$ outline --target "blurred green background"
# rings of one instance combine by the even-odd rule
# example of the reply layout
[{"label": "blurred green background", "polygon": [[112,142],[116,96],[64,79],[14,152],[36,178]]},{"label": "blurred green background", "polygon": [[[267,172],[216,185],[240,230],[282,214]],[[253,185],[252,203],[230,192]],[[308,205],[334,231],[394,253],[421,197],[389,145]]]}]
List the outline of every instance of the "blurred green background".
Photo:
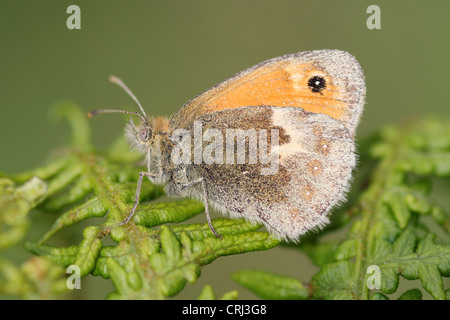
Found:
[{"label": "blurred green background", "polygon": [[[100,108],[122,108],[136,110],[134,103],[123,91],[107,81],[110,74],[120,76],[138,97],[150,115],[171,115],[188,100],[206,89],[243,69],[270,58],[289,53],[317,49],[343,49],[355,55],[364,69],[367,87],[367,101],[357,137],[363,137],[384,125],[399,123],[424,114],[450,115],[449,77],[450,63],[449,21],[450,4],[449,0],[417,1],[398,0],[394,1],[336,0],[320,1],[264,1],[260,0],[194,1],[22,1],[2,0],[0,11],[0,142],[1,146],[0,171],[14,173],[33,168],[44,163],[51,151],[68,141],[69,129],[65,122],[50,122],[48,115],[49,106],[58,100],[67,99],[74,101],[87,111]],[[255,298],[228,278],[231,272],[244,268],[258,268],[293,276],[307,282],[316,270],[297,251],[284,248],[277,248],[269,251],[223,258],[204,268],[198,284],[188,286],[179,297],[196,297],[205,283],[211,283],[219,296],[228,290],[239,289],[241,298]],[[123,117],[109,115],[91,119],[94,143],[100,147],[107,145],[123,132]],[[102,287],[107,281],[93,278],[81,298],[103,298],[113,287]],[[370,30],[366,27],[367,7],[375,3],[381,7],[381,30]],[[81,9],[81,30],[67,30],[67,6],[77,4]],[[21,260],[23,255],[9,252],[8,256]],[[45,231],[34,230],[39,237]]]}]

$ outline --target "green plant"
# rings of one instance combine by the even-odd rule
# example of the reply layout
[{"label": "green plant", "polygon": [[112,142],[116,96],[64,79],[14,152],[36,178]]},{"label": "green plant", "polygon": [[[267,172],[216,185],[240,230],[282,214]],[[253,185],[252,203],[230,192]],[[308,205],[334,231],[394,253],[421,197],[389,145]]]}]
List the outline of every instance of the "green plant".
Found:
[{"label": "green plant", "polygon": [[[37,256],[40,273],[48,284],[46,292],[40,289],[27,261],[20,269],[5,259],[0,260],[0,294],[11,294],[26,298],[55,297],[65,291],[64,266],[79,265],[82,278],[90,274],[113,280],[115,290],[107,296],[113,299],[162,299],[174,296],[182,290],[186,282],[195,282],[201,272],[201,267],[222,256],[269,249],[279,245],[280,241],[260,229],[261,225],[254,225],[243,220],[215,219],[214,226],[224,239],[214,238],[206,223],[185,223],[186,220],[204,211],[203,205],[194,200],[153,201],[163,196],[163,188],[148,183],[142,184],[141,202],[133,222],[123,226],[117,226],[132,207],[139,168],[136,163],[142,159],[127,148],[123,138],[119,138],[111,147],[101,153],[90,144],[90,129],[84,114],[71,103],[63,102],[52,110],[68,118],[73,130],[71,146],[63,149],[47,166],[13,176],[4,176],[0,182],[0,221],[1,225],[0,250],[14,246],[25,234],[29,225],[27,214],[34,207],[41,211],[58,213],[53,226],[39,241],[26,243],[26,248]],[[438,243],[435,236],[423,222],[424,215],[429,215],[449,234],[450,220],[430,194],[435,177],[448,178],[450,174],[450,122],[446,120],[423,120],[402,127],[385,129],[361,144],[361,171],[350,196],[349,203],[334,214],[334,223],[318,235],[305,237],[299,246],[291,246],[307,254],[320,269],[307,285],[294,278],[277,275],[261,270],[243,270],[233,274],[233,280],[264,298],[273,299],[384,299],[397,290],[400,275],[407,279],[420,279],[423,287],[435,299],[445,299],[450,293],[444,288],[442,276],[450,276],[450,245]],[[55,234],[84,221],[85,226],[80,243],[67,246],[54,246],[47,244]],[[370,290],[367,283],[371,276],[366,269],[372,265],[377,266],[381,273],[380,289]],[[344,240],[321,241],[322,235],[350,226]],[[422,298],[421,290],[415,289],[404,293],[400,298],[406,299]],[[206,286],[198,298],[213,299],[215,295],[210,286]],[[237,291],[224,294],[223,298],[237,298]],[[23,192],[30,184],[38,185],[33,192]]]},{"label": "green plant", "polygon": [[[423,222],[424,216],[429,215],[449,234],[450,228],[450,221],[448,216],[435,202],[430,194],[435,177],[448,178],[450,174],[450,127],[448,119],[443,120],[430,119],[412,123],[398,128],[388,127],[381,131],[379,135],[372,137],[361,146],[362,161],[371,166],[365,189],[353,193],[353,203],[347,206],[336,221],[334,228],[341,227],[353,217],[345,239],[341,241],[332,240],[320,243],[317,238],[302,243],[299,248],[308,255],[321,269],[307,285],[293,279],[260,271],[246,270],[235,273],[233,277],[239,283],[265,298],[276,299],[387,299],[386,295],[394,293],[398,289],[400,275],[409,280],[420,279],[423,288],[435,299],[449,299],[450,289],[444,290],[442,276],[450,276],[450,245],[436,243],[436,237]],[[372,279],[373,273],[368,271],[369,266],[378,266],[380,274],[379,288],[370,290],[368,284]],[[401,299],[421,298],[421,292],[417,289],[403,293]]]}]

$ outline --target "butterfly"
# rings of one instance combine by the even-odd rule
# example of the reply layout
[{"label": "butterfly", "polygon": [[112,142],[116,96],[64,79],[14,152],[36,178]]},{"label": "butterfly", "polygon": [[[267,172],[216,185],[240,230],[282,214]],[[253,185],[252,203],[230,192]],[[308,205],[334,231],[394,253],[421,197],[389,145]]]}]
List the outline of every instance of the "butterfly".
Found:
[{"label": "butterfly", "polygon": [[123,88],[138,104],[140,112],[106,109],[89,112],[89,116],[104,113],[127,113],[141,118],[139,124],[135,124],[132,118],[126,127],[126,135],[131,146],[146,156],[147,170],[140,172],[133,208],[121,225],[128,223],[132,218],[139,203],[139,194],[145,176],[154,184],[165,185],[166,194],[173,197],[193,197],[203,202],[209,227],[215,236],[221,237],[214,229],[210,216],[209,205],[233,218],[243,217],[249,221],[263,223],[272,234],[285,240],[297,242],[301,236],[311,230],[322,227],[329,223],[329,214],[332,208],[344,202],[356,163],[355,144],[355,134],[363,109],[366,91],[364,74],[358,62],[351,54],[338,50],[315,50],[286,55],[268,60],[242,71],[198,95],[186,103],[171,117],[148,117],[139,101],[122,81],[114,76],[109,79]]}]

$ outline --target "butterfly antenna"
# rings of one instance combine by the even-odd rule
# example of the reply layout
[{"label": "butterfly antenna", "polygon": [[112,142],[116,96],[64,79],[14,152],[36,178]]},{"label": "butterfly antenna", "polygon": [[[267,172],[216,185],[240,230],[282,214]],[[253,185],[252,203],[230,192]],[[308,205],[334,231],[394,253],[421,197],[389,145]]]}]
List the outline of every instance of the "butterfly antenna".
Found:
[{"label": "butterfly antenna", "polygon": [[109,109],[102,109],[89,112],[88,111],[87,117],[91,118],[96,115],[104,113],[120,113],[136,115],[140,117],[145,124],[148,124],[148,120],[147,115],[144,110],[141,104],[134,94],[131,91],[123,82],[122,80],[117,77],[113,76],[110,76],[109,80],[113,83],[117,84],[118,85],[136,102],[140,109],[142,113],[130,111],[123,110]]},{"label": "butterfly antenna", "polygon": [[147,119],[147,115],[138,99],[136,97],[131,91],[124,83],[121,79],[115,76],[110,76],[110,79],[109,77],[110,82],[114,83],[120,86],[132,99],[136,102],[145,118]]},{"label": "butterfly antenna", "polygon": [[146,125],[147,124],[148,124],[147,120],[143,115],[138,112],[128,111],[124,110],[108,109],[100,109],[98,110],[92,111],[87,113],[88,118],[91,118],[99,114],[106,113],[120,113],[136,115],[140,117]]}]

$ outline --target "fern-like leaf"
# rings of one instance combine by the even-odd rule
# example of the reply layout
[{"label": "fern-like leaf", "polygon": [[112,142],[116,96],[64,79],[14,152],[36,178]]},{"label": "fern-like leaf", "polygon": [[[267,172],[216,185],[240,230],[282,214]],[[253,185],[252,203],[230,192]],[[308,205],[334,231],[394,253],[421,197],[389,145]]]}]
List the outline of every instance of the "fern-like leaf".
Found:
[{"label": "fern-like leaf", "polygon": [[[163,187],[144,182],[140,196],[141,203],[132,222],[124,226],[118,225],[130,211],[133,204],[139,168],[135,165],[138,158],[130,151],[124,152],[123,138],[106,152],[97,152],[90,144],[89,127],[79,109],[70,103],[63,103],[54,108],[54,113],[67,117],[73,128],[83,128],[83,133],[73,136],[73,147],[66,148],[50,165],[12,177],[19,182],[37,176],[48,184],[47,196],[38,208],[44,211],[61,212],[51,229],[36,243],[27,243],[26,248],[37,255],[44,256],[54,263],[64,266],[78,265],[82,277],[92,274],[111,279],[116,290],[107,297],[114,299],[162,299],[176,295],[188,283],[195,282],[203,266],[222,256],[267,249],[275,246],[280,242],[265,232],[256,231],[262,227],[242,220],[213,219],[214,226],[224,239],[215,238],[207,224],[177,224],[205,211],[203,205],[195,200],[185,199],[168,202],[151,202],[163,195]],[[90,225],[84,229],[81,243],[66,247],[57,247],[46,244],[54,234],[64,229],[95,217],[104,218],[102,223]],[[103,240],[109,236],[116,245],[105,245]]]},{"label": "fern-like leaf", "polygon": [[[197,281],[203,266],[222,256],[269,249],[281,242],[265,232],[259,231],[260,227],[242,220],[213,219],[214,228],[224,237],[220,240],[213,235],[207,223],[187,223],[188,219],[205,211],[203,205],[191,199],[164,200],[163,188],[147,182],[142,185],[140,204],[132,222],[119,226],[133,205],[138,174],[140,157],[128,149],[122,137],[105,151],[100,152],[91,145],[89,126],[85,116],[71,103],[63,102],[53,108],[53,115],[66,117],[74,130],[71,146],[60,150],[51,162],[43,167],[13,176],[0,175],[0,250],[9,248],[22,240],[29,227],[28,213],[32,209],[56,213],[54,225],[38,240],[26,243],[25,247],[37,256],[18,267],[4,259],[0,259],[0,293],[28,298],[51,297],[66,291],[63,266],[78,265],[82,278],[90,274],[111,280],[116,289],[107,296],[111,299],[163,299],[175,296],[185,285]],[[424,290],[436,299],[449,299],[450,290],[444,286],[443,277],[450,276],[450,245],[430,232],[423,217],[429,216],[447,235],[450,231],[450,218],[431,192],[437,179],[449,180],[450,174],[450,122],[446,119],[427,119],[401,127],[388,127],[361,144],[361,170],[347,204],[333,215],[334,223],[318,235],[304,237],[299,247],[320,269],[308,283],[293,278],[258,270],[243,270],[235,273],[232,279],[265,299],[389,299],[398,289],[400,279],[419,280]],[[85,226],[80,242],[61,247],[51,243],[54,235],[82,222]],[[321,240],[321,235],[351,224],[344,239]],[[422,291],[416,288],[399,295],[399,299],[422,299]],[[199,299],[216,299],[211,286],[206,286],[200,294]],[[47,291],[37,284],[36,271],[44,273]],[[237,291],[232,291],[223,295],[224,299],[237,298]]]},{"label": "fern-like leaf", "polygon": [[[322,243],[307,241],[299,246],[321,269],[313,277],[310,283],[311,297],[317,299],[385,299],[397,290],[400,276],[410,280],[419,279],[424,289],[435,299],[447,299],[449,290],[445,290],[442,277],[450,276],[450,245],[438,243],[435,236],[422,222],[423,215],[431,215],[437,223],[448,233],[450,229],[449,217],[430,195],[434,178],[450,178],[450,120],[427,119],[399,128],[389,127],[382,131],[377,140],[371,139],[369,146],[363,148],[363,161],[373,163],[366,153],[378,161],[373,169],[368,188],[362,192],[353,207],[344,212],[344,216],[350,212],[352,216],[356,217],[345,240],[339,243],[335,240]],[[267,297],[267,284],[280,283],[280,275],[265,275],[265,281],[260,281],[260,271],[237,272],[235,276],[236,281],[260,296]],[[282,277],[284,284],[278,287],[272,286],[270,297],[280,297],[292,287],[302,283],[294,278]],[[422,299],[422,293],[417,289],[401,295],[402,299]]]}]

